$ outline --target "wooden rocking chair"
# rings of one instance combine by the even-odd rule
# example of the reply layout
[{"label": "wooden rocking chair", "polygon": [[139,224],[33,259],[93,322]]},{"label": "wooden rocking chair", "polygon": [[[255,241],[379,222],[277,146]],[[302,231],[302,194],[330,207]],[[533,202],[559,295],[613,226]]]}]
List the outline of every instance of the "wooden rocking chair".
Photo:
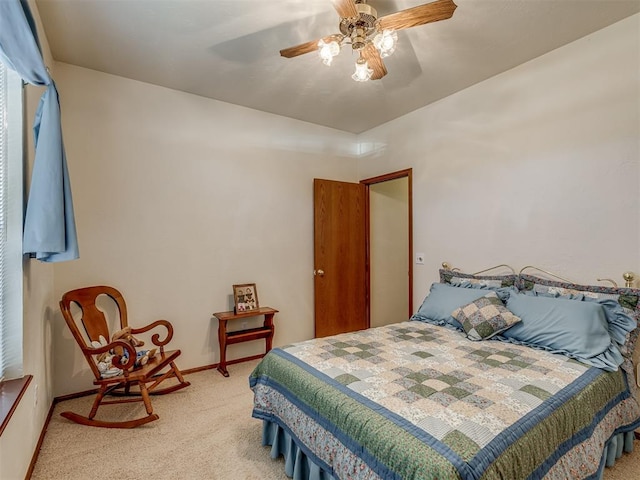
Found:
[{"label": "wooden rocking chair", "polygon": [[[169,393],[191,385],[185,381],[174,361],[181,354],[180,350],[165,351],[164,347],[173,337],[173,326],[167,320],[158,320],[142,328],[131,328],[131,335],[147,332],[157,327],[166,330],[166,337],[161,340],[159,333],[154,333],[151,340],[153,344],[150,348],[159,347],[159,351],[143,366],[136,367],[136,350],[129,342],[120,339],[112,342],[106,317],[96,304],[97,298],[102,295],[110,297],[115,303],[119,312],[121,329],[128,327],[126,304],[120,292],[114,288],[106,286],[95,286],[69,291],[63,295],[60,306],[64,318],[88,363],[95,377],[94,384],[98,386],[98,392],[88,417],[68,411],[60,413],[63,417],[84,425],[111,428],[131,428],[159,419],[158,415],[153,413],[150,396]],[[96,420],[95,416],[99,407],[103,405],[144,401],[147,415],[137,419],[117,422]],[[120,369],[121,373],[116,372],[116,376],[105,378],[99,368],[98,355],[119,350],[120,355],[114,355],[109,366]],[[81,321],[90,341],[88,345],[71,312],[72,303],[81,308]],[[165,388],[156,390],[159,383],[174,376],[179,383]],[[100,341],[101,335],[107,343],[95,349],[90,342]],[[114,400],[104,400],[105,395],[131,397]],[[169,369],[162,373],[165,368]]]}]

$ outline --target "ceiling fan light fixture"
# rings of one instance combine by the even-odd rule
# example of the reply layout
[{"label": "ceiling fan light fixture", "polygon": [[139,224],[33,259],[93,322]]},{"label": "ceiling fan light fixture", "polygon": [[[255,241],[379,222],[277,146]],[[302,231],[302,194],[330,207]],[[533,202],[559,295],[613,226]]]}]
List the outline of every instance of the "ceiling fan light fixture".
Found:
[{"label": "ceiling fan light fixture", "polygon": [[295,46],[280,50],[280,56],[290,59],[316,50],[325,65],[331,65],[334,57],[338,55],[343,45],[351,45],[351,51],[359,57],[352,78],[357,81],[380,80],[388,74],[383,59],[394,53],[397,43],[397,31],[450,19],[457,7],[453,0],[431,0],[427,3],[379,16],[376,9],[367,4],[367,0],[331,0],[335,9],[339,16],[339,33],[323,37],[321,40],[312,40]]},{"label": "ceiling fan light fixture", "polygon": [[318,43],[318,49],[319,55],[325,65],[330,66],[334,57],[340,53],[340,45],[335,39],[329,42],[325,42],[322,38]]},{"label": "ceiling fan light fixture", "polygon": [[353,75],[352,74],[352,79],[359,82],[363,82],[368,81],[371,77],[373,73],[373,69],[369,68],[367,61],[363,58],[359,58],[356,62],[355,67],[355,71]]},{"label": "ceiling fan light fixture", "polygon": [[384,30],[376,34],[373,39],[373,43],[376,48],[380,53],[381,59],[389,56],[395,51],[397,43],[397,32],[393,30]]}]

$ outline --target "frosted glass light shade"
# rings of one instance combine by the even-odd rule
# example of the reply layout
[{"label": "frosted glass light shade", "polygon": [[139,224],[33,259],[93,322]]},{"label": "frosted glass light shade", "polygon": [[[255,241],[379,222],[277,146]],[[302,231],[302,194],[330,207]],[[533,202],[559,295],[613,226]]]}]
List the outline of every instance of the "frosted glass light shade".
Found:
[{"label": "frosted glass light shade", "polygon": [[395,51],[397,43],[397,33],[392,30],[385,30],[375,35],[373,39],[373,43],[380,53],[381,59],[389,56]]},{"label": "frosted glass light shade", "polygon": [[318,43],[319,50],[319,55],[325,65],[330,66],[334,57],[340,53],[340,44],[336,41],[326,42],[321,39]]},{"label": "frosted glass light shade", "polygon": [[356,61],[354,74],[352,75],[352,79],[359,82],[364,82],[369,80],[373,74],[373,70],[369,67],[367,62],[362,57]]}]

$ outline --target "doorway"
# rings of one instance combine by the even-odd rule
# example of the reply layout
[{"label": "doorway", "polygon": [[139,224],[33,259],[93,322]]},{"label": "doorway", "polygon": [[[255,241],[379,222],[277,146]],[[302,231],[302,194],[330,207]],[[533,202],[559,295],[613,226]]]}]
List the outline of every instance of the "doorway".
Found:
[{"label": "doorway", "polygon": [[412,170],[408,169],[360,181],[367,187],[367,241],[369,317],[369,327],[376,327],[407,320],[413,314],[412,287],[413,272],[412,251]]}]

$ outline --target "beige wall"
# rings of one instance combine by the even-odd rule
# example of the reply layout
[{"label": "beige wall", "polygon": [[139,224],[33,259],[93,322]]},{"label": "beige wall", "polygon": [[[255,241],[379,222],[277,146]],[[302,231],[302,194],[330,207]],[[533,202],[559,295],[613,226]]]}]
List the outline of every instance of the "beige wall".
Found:
[{"label": "beige wall", "polygon": [[370,185],[369,191],[370,213],[370,258],[371,326],[376,327],[407,320],[408,314],[409,279],[408,274],[408,177],[404,177]]},{"label": "beige wall", "polygon": [[[313,177],[357,181],[356,136],[335,130],[65,64],[58,64],[56,70],[62,105],[62,111],[80,247],[80,260],[55,265],[55,290],[57,299],[67,290],[89,285],[108,284],[120,289],[128,303],[131,325],[142,325],[160,317],[172,321],[176,330],[172,344],[184,352],[178,366],[184,369],[218,362],[217,320],[212,320],[212,312],[228,310],[233,283],[256,283],[260,304],[277,308],[275,346],[313,337],[313,196]],[[61,316],[57,312],[52,332],[55,346],[55,396],[90,388],[92,377]],[[228,347],[228,359],[263,352],[264,341]]]},{"label": "beige wall", "polygon": [[414,251],[426,253],[425,265],[414,266],[414,309],[418,308],[433,281],[437,280],[437,270],[443,260],[470,272],[505,262],[519,268],[532,263],[581,282],[595,283],[596,278],[611,277],[622,283],[621,273],[630,270],[640,273],[640,56],[639,14],[359,136],[363,149],[369,153],[358,160],[362,178],[413,167]]}]

